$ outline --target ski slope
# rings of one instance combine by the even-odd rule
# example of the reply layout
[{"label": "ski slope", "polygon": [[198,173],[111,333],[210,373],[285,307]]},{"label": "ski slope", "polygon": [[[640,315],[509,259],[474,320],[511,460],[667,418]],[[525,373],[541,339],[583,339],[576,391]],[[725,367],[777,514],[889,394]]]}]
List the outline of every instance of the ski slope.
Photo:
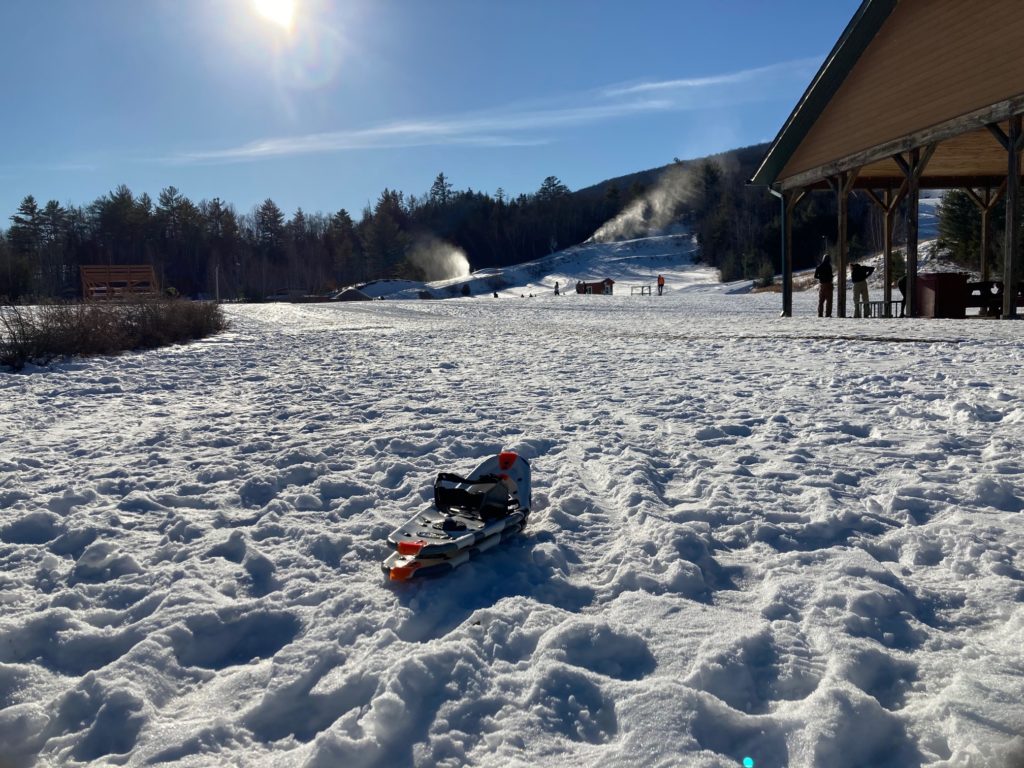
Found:
[{"label": "ski slope", "polygon": [[[593,282],[609,277],[616,281],[615,294],[630,295],[630,288],[650,287],[654,292],[658,274],[663,274],[673,290],[683,290],[694,286],[709,287],[717,284],[717,270],[694,263],[698,246],[690,234],[682,231],[672,234],[665,234],[610,243],[587,242],[530,262],[509,267],[480,269],[468,276],[427,283],[393,280],[376,281],[360,288],[373,298],[418,299],[425,295],[438,299],[463,297],[465,289],[473,296],[527,298],[553,292],[557,282],[561,292],[574,292],[576,281]],[[742,286],[748,288],[751,281],[743,281]]]},{"label": "ski slope", "polygon": [[[582,246],[517,274],[495,298],[228,307],[231,331],[188,346],[80,361],[0,377],[0,762],[7,766],[741,766],[962,766],[1019,766],[1024,760],[1024,382],[1019,373],[1024,347],[1015,322],[816,319],[813,290],[795,295],[796,318],[778,319],[779,294],[739,293],[686,261],[685,241]],[[534,510],[524,533],[442,579],[396,586],[380,577],[388,533],[428,502],[437,471],[463,472],[502,447],[519,452],[533,464]],[[553,281],[616,278],[616,296],[553,296]],[[661,270],[669,277],[667,296],[631,296],[617,286],[648,282]]]}]

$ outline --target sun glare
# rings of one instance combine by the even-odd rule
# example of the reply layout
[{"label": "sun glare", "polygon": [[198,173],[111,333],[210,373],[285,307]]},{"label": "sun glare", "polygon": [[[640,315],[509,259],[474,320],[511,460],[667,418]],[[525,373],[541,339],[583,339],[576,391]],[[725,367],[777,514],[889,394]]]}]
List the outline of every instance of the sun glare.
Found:
[{"label": "sun glare", "polygon": [[291,28],[293,22],[296,9],[296,0],[253,0],[254,7],[261,16],[287,30]]}]

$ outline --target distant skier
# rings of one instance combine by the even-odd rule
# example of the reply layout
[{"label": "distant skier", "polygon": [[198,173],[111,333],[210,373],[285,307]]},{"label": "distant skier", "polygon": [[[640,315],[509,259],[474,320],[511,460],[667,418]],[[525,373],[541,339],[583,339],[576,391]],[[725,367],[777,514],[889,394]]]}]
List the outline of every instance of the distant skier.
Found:
[{"label": "distant skier", "polygon": [[665,284],[665,279],[663,275],[659,273],[657,280],[658,294],[659,296],[663,295]]},{"label": "distant skier", "polygon": [[863,305],[865,317],[867,315],[869,296],[867,284],[867,280],[874,270],[874,266],[865,266],[857,264],[852,264],[850,268],[851,279],[853,286],[854,318],[861,318],[861,310]]},{"label": "distant skier", "polygon": [[560,293],[560,288],[559,283],[560,282],[556,281],[554,289],[554,295],[559,297]]},{"label": "distant skier", "polygon": [[818,317],[832,317],[833,285],[834,275],[831,263],[827,252],[815,270],[814,277],[819,282],[818,305]]}]

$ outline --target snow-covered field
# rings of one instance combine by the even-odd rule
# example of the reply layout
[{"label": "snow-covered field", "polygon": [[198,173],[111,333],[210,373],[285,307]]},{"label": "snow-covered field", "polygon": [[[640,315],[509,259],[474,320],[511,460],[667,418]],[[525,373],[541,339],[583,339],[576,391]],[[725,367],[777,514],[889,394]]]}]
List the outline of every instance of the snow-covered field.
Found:
[{"label": "snow-covered field", "polygon": [[[651,261],[621,284],[647,282],[644,270],[671,272],[667,296],[552,296],[549,279],[582,277],[583,261],[535,278],[499,298],[229,307],[232,331],[191,345],[0,377],[0,761],[3,766],[637,766],[867,766],[1020,766],[1024,759],[1024,342],[1014,322],[816,319],[813,291],[795,296],[798,318],[778,319],[778,294],[736,294],[669,260]],[[440,580],[395,585],[378,568],[390,530],[428,502],[435,472],[465,470],[502,447],[518,451],[533,464],[534,510],[525,533]]]}]

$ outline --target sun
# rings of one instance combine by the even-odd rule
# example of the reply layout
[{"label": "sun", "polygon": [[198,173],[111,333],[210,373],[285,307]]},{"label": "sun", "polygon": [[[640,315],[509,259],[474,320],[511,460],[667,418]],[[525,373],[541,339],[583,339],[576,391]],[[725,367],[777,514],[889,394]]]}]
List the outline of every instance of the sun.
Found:
[{"label": "sun", "polygon": [[294,19],[296,8],[296,0],[253,0],[253,4],[257,12],[266,19],[274,23],[287,30],[291,28]]}]

